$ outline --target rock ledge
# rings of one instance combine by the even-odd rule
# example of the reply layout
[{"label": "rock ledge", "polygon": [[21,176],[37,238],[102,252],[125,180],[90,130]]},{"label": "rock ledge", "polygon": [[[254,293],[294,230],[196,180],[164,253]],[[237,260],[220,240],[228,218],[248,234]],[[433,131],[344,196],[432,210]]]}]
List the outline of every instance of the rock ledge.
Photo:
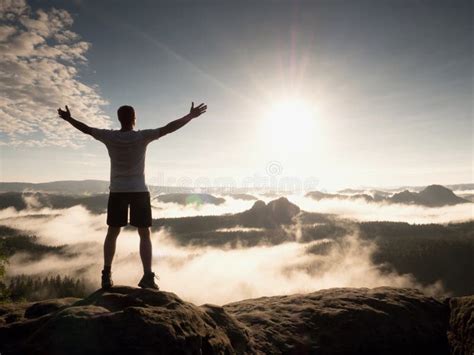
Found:
[{"label": "rock ledge", "polygon": [[84,299],[67,298],[31,303],[0,305],[0,350],[1,354],[132,354],[376,354],[425,353],[433,354],[468,353],[473,350],[472,328],[474,296],[438,300],[427,296],[415,289],[384,287],[372,288],[330,288],[311,293],[248,299],[221,306],[206,304],[199,306],[183,301],[175,293],[122,286],[116,286],[107,291],[99,290]]}]

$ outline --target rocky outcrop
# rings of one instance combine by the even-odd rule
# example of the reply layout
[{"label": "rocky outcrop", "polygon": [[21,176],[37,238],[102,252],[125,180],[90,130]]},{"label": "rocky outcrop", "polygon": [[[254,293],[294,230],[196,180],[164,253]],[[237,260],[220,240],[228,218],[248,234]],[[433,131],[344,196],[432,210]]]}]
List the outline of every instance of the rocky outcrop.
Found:
[{"label": "rocky outcrop", "polygon": [[68,299],[52,300],[31,304],[9,304],[0,306],[0,354],[259,354],[450,354],[470,354],[472,350],[472,328],[473,296],[440,300],[429,297],[414,289],[384,287],[372,288],[332,288],[310,293],[249,299],[220,306],[208,304],[197,306],[182,300],[174,293],[117,286],[107,291],[99,290],[84,299]]},{"label": "rocky outcrop", "polygon": [[453,193],[453,191],[441,185],[430,185],[418,193],[406,190],[402,192],[394,194],[390,199],[390,202],[394,203],[411,204],[421,205],[429,207],[439,207],[449,205],[454,205],[462,203],[468,203],[469,201],[460,197]]},{"label": "rocky outcrop", "polygon": [[300,208],[296,205],[292,203],[285,197],[281,197],[271,201],[267,204],[261,200],[256,201],[252,207],[253,208],[236,215],[240,218],[242,225],[252,227],[259,227],[274,228],[280,225],[292,223],[294,217],[300,212]]}]

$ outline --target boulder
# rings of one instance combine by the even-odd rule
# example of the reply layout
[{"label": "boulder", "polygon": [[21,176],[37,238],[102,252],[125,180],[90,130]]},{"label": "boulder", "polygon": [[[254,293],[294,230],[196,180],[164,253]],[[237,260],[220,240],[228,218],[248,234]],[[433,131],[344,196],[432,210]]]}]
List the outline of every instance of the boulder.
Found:
[{"label": "boulder", "polygon": [[76,302],[67,307],[36,318],[8,324],[0,328],[0,354],[66,354],[70,355],[77,354],[227,354],[236,353],[236,349],[243,354],[250,351],[251,341],[245,327],[229,315],[219,306],[207,305],[199,307],[182,300],[173,293],[146,289],[139,289],[123,286],[118,286],[106,291],[101,289],[84,299]]},{"label": "boulder", "polygon": [[448,337],[451,349],[451,354],[459,355],[464,354],[474,354],[474,296],[459,297],[455,297],[448,300],[450,311],[450,316],[448,332]]},{"label": "boulder", "polygon": [[371,288],[330,288],[307,294],[299,294],[251,299],[225,305],[224,309],[233,315],[250,329],[257,351],[268,354],[449,354],[446,332],[449,314],[448,307],[443,302],[427,296],[415,289],[383,287]]}]

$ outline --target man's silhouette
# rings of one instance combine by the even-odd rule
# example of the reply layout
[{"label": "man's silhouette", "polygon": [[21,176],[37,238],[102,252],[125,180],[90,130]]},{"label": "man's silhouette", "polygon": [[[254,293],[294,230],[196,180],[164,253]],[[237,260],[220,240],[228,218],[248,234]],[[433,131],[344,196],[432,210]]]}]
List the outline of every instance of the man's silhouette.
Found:
[{"label": "man's silhouette", "polygon": [[130,106],[123,106],[118,109],[118,118],[121,124],[121,130],[100,129],[91,127],[73,118],[67,106],[65,111],[58,108],[58,113],[60,117],[82,132],[89,135],[105,144],[111,160],[110,189],[107,211],[107,219],[108,229],[104,244],[104,268],[102,272],[102,288],[108,288],[113,285],[111,274],[111,266],[115,252],[116,241],[122,226],[128,225],[128,206],[130,206],[130,224],[137,227],[140,238],[140,256],[143,264],[144,274],[138,285],[143,288],[158,288],[154,280],[155,275],[152,271],[152,246],[150,238],[150,227],[152,223],[152,216],[149,191],[145,182],[145,157],[147,145],[151,142],[182,127],[190,121],[206,112],[207,105],[201,104],[195,108],[193,102],[189,114],[162,127],[156,129],[134,130],[136,118],[134,109]]}]

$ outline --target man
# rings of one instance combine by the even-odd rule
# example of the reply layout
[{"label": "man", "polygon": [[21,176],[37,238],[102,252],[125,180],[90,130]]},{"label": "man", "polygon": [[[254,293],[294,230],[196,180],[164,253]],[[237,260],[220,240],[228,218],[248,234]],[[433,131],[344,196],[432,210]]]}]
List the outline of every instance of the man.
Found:
[{"label": "man", "polygon": [[193,102],[189,114],[156,129],[134,130],[136,120],[134,108],[130,106],[123,106],[118,109],[118,119],[121,125],[121,130],[100,129],[91,127],[73,118],[67,105],[65,110],[57,109],[60,117],[82,132],[89,135],[105,144],[111,161],[110,188],[107,211],[107,219],[108,229],[104,244],[104,267],[102,271],[102,288],[110,288],[113,284],[111,276],[111,266],[115,252],[116,240],[122,227],[128,225],[128,206],[130,206],[130,224],[137,227],[140,238],[140,255],[143,266],[144,274],[138,285],[143,288],[150,288],[159,289],[154,280],[155,275],[152,271],[152,246],[150,238],[150,227],[152,223],[152,217],[149,191],[145,182],[145,157],[147,145],[153,141],[182,127],[195,118],[206,112],[207,105],[201,104],[195,108]]}]

